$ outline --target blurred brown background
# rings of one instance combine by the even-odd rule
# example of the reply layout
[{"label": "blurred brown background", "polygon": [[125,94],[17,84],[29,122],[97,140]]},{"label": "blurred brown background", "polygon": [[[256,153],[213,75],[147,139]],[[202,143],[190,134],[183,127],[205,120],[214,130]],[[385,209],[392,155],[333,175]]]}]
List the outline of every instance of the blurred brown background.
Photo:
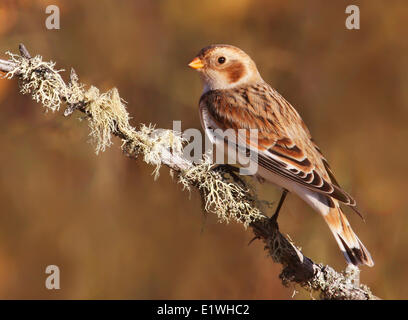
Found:
[{"label": "blurred brown background", "polygon": [[[241,47],[256,61],[264,79],[279,91],[299,110],[331,164],[341,184],[356,197],[367,223],[348,210],[352,225],[371,252],[376,263],[374,268],[363,268],[362,279],[379,297],[399,299],[408,298],[407,212],[406,153],[408,102],[408,7],[406,1],[352,1],[361,8],[361,29],[353,32],[345,28],[345,8],[351,1],[253,1],[246,0],[202,1],[112,1],[41,1],[3,0],[0,5],[0,52],[17,51],[18,43],[23,42],[32,53],[57,62],[57,68],[75,68],[82,82],[95,85],[104,91],[116,85],[127,104],[134,123],[155,123],[160,127],[171,128],[173,120],[182,120],[183,128],[200,127],[197,108],[201,87],[198,75],[185,66],[201,48],[212,43],[228,43]],[[259,241],[247,246],[252,234],[237,224],[219,224],[214,216],[203,219],[197,194],[190,195],[170,179],[167,169],[163,168],[159,180],[153,182],[152,169],[142,162],[128,159],[120,153],[120,140],[106,152],[97,156],[88,141],[87,123],[77,121],[78,113],[66,119],[59,113],[44,114],[40,106],[19,93],[16,81],[0,80],[0,298],[45,298],[216,299],[291,299],[295,287],[283,288],[278,278],[281,267],[272,263]],[[289,196],[280,218],[281,228],[312,258],[341,270],[345,267],[344,259],[323,220],[295,196]],[[49,291],[44,287],[46,265],[57,264],[61,270],[61,291]],[[45,7],[50,4],[58,4],[61,12],[61,30],[45,29]],[[264,199],[278,201],[279,193],[273,186],[263,185],[258,189]],[[309,294],[301,290],[294,299],[309,298]]]}]

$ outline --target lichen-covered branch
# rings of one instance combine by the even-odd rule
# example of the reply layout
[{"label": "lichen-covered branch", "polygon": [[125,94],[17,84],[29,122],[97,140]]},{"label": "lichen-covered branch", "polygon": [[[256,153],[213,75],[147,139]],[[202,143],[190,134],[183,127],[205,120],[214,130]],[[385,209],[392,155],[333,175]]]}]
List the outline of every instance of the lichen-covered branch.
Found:
[{"label": "lichen-covered branch", "polygon": [[6,53],[10,56],[8,60],[0,60],[0,71],[5,72],[4,79],[18,78],[21,93],[28,94],[48,111],[57,111],[64,107],[64,115],[69,117],[75,110],[84,113],[90,129],[90,136],[95,146],[97,153],[103,151],[112,144],[112,136],[118,136],[122,141],[122,149],[126,155],[133,158],[142,157],[145,162],[155,167],[154,171],[157,178],[161,166],[165,165],[183,186],[188,189],[197,189],[202,197],[204,210],[216,214],[220,220],[226,222],[235,221],[253,229],[256,239],[261,239],[273,260],[283,265],[283,270],[280,276],[284,285],[295,283],[310,291],[318,291],[323,299],[376,299],[367,287],[359,284],[359,269],[350,266],[344,273],[338,273],[330,267],[317,264],[302,254],[296,246],[279,232],[279,228],[276,222],[268,218],[261,208],[261,203],[247,183],[226,166],[214,167],[209,156],[205,155],[200,163],[193,163],[183,156],[183,147],[185,143],[182,133],[170,130],[158,129],[151,125],[140,125],[138,130],[129,124],[129,116],[124,102],[120,97],[116,87],[102,94],[95,86],[87,87],[80,83],[76,72],[72,69],[69,82],[65,83],[60,74],[62,70],[55,69],[55,63],[43,61],[42,56],[31,57],[24,45],[20,45],[20,54]]}]

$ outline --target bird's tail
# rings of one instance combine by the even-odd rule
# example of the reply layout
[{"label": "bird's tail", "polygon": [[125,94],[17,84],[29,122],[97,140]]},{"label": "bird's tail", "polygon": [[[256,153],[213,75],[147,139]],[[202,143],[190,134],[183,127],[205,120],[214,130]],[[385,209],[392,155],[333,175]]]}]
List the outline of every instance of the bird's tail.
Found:
[{"label": "bird's tail", "polygon": [[369,252],[362,243],[352,229],[346,217],[340,208],[336,205],[334,208],[330,208],[329,212],[323,216],[333,234],[347,261],[357,266],[363,264],[372,267],[374,263]]}]

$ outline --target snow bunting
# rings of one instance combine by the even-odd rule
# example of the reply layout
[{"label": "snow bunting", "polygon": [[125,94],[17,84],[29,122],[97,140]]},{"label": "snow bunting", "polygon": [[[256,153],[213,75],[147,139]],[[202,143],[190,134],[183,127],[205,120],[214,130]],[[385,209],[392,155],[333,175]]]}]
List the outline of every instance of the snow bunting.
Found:
[{"label": "snow bunting", "polygon": [[[370,266],[374,265],[371,255],[353,231],[346,217],[340,207],[340,203],[355,208],[357,202],[339,186],[327,161],[313,140],[309,131],[297,111],[275,90],[262,79],[253,60],[239,48],[229,45],[212,45],[202,49],[189,65],[198,71],[203,82],[204,88],[199,104],[201,124],[212,143],[226,144],[226,139],[216,139],[213,133],[215,129],[227,130],[231,129],[237,132],[236,150],[241,148],[255,152],[257,157],[250,161],[257,161],[259,177],[283,188],[283,193],[274,216],[276,219],[287,192],[295,193],[323,217],[333,234],[347,261],[355,265],[364,264]],[[249,140],[248,135],[242,136],[242,130],[257,130],[257,141]]]}]

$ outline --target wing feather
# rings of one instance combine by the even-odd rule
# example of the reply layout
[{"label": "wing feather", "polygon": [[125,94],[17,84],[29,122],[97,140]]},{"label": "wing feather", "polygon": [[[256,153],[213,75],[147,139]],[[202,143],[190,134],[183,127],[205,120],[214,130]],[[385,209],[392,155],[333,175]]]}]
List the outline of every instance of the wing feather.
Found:
[{"label": "wing feather", "polygon": [[[281,96],[266,83],[261,83],[247,87],[241,87],[225,90],[213,90],[203,94],[200,100],[200,108],[201,112],[205,111],[213,124],[222,129],[234,129],[237,134],[239,147],[249,148],[256,152],[258,164],[264,168],[280,176],[295,182],[312,190],[321,193],[338,200],[350,206],[356,206],[354,199],[346,192],[340,188],[326,160],[313,140],[308,129],[294,108]],[[258,129],[258,141],[249,140],[249,134],[240,135],[239,129]]]}]

